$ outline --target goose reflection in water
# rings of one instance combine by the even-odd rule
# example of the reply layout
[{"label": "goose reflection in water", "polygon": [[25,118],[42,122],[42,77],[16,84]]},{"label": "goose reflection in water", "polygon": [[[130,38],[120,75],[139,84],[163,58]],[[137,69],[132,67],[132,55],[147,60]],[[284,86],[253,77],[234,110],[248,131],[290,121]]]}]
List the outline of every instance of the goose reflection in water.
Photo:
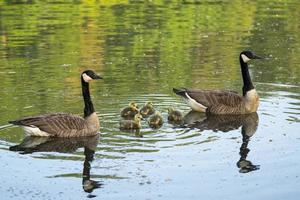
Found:
[{"label": "goose reflection in water", "polygon": [[[98,181],[91,180],[90,177],[91,162],[93,161],[97,145],[99,141],[99,134],[95,136],[86,137],[66,138],[44,137],[27,137],[18,145],[12,146],[8,149],[12,151],[17,151],[23,154],[28,154],[36,152],[52,152],[67,153],[71,153],[75,152],[79,148],[84,148],[84,152],[85,158],[83,167],[82,182],[82,186],[84,191],[88,193],[92,193],[94,189],[101,188],[102,184]],[[94,197],[94,195],[90,194],[89,197]]]},{"label": "goose reflection in water", "polygon": [[184,116],[184,120],[185,126],[192,129],[194,128],[198,129],[202,131],[204,130],[208,130],[226,132],[237,129],[241,127],[242,140],[242,144],[240,148],[240,158],[237,164],[240,173],[246,173],[257,170],[261,167],[261,166],[252,164],[252,162],[246,159],[248,154],[250,150],[248,146],[250,139],[255,133],[257,129],[259,120],[257,112],[253,113],[244,115],[208,115],[192,111]]}]

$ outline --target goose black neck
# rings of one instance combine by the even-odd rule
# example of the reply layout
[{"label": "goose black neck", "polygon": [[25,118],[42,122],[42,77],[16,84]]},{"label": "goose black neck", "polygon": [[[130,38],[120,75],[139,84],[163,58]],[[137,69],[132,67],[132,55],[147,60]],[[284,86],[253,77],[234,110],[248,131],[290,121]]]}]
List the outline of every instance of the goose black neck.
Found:
[{"label": "goose black neck", "polygon": [[88,117],[90,115],[94,112],[95,112],[94,108],[90,95],[89,88],[89,84],[83,80],[82,76],[81,79],[82,89],[82,93],[84,101],[85,106],[84,109],[84,117]]},{"label": "goose black neck", "polygon": [[254,89],[254,87],[252,83],[248,67],[247,62],[246,64],[240,56],[240,62],[242,75],[243,81],[243,96],[245,96],[247,92],[253,89]]}]

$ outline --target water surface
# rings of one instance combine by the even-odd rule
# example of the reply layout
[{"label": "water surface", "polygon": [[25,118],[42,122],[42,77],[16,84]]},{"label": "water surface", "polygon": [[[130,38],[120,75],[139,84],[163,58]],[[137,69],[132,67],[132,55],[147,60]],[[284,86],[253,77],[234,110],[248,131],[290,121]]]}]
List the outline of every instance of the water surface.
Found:
[{"label": "water surface", "polygon": [[[2,199],[78,199],[91,198],[116,199],[264,199],[294,199],[299,196],[300,106],[300,53],[299,2],[295,0],[277,1],[144,1],[23,1],[0,1],[0,78],[1,82],[0,99],[0,175],[1,179],[0,190]],[[172,88],[181,86],[197,88],[241,90],[241,79],[238,56],[243,49],[249,49],[269,59],[251,62],[250,71],[261,101],[258,112],[248,116],[207,117],[203,114],[189,113],[190,109],[172,92]],[[90,84],[94,105],[101,122],[101,133],[99,137],[67,139],[25,138],[21,128],[8,126],[7,121],[22,117],[53,112],[66,112],[81,114],[83,109],[79,77],[80,72],[88,68],[93,69],[103,76],[104,80]],[[134,100],[140,106],[151,100],[167,122],[167,110],[171,105],[186,114],[186,124],[182,126],[165,123],[159,130],[152,130],[145,121],[139,133],[121,132],[118,126],[120,109]],[[20,144],[41,144],[31,149],[21,149]]]}]

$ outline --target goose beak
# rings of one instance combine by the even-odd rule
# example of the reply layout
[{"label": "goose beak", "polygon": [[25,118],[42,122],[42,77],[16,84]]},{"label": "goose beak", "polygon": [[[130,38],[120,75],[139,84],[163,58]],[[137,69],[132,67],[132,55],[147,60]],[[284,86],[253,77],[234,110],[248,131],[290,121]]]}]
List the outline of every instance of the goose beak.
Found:
[{"label": "goose beak", "polygon": [[253,58],[251,59],[264,59],[264,57],[259,56],[255,54],[253,54]]},{"label": "goose beak", "polygon": [[104,79],[100,76],[95,74],[93,78],[94,79],[98,80],[99,79]]}]

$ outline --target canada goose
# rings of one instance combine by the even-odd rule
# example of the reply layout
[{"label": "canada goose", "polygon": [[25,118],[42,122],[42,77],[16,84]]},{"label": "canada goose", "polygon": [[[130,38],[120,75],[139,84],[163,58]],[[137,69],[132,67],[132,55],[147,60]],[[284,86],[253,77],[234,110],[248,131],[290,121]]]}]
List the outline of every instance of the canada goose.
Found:
[{"label": "canada goose", "polygon": [[174,93],[183,97],[187,104],[194,110],[200,112],[204,112],[214,114],[244,114],[256,112],[259,105],[259,97],[252,83],[249,72],[247,62],[253,59],[263,59],[250,51],[244,51],[240,53],[239,59],[241,67],[241,71],[243,80],[243,96],[238,95],[236,92],[220,90],[210,90],[192,89],[188,89],[184,88],[180,89],[173,88]]},{"label": "canada goose", "polygon": [[178,110],[173,109],[175,108],[170,107],[169,109],[168,107],[168,121],[172,123],[181,124],[183,121],[183,117],[182,113]]},{"label": "canada goose", "polygon": [[91,70],[85,70],[81,75],[82,94],[83,96],[85,106],[84,109],[84,118],[76,115],[65,113],[58,113],[48,114],[32,117],[25,118],[13,121],[8,122],[12,124],[21,126],[24,130],[26,135],[35,136],[40,136],[63,137],[74,137],[89,136],[96,135],[100,128],[99,120],[95,112],[93,104],[90,97],[89,86],[89,82],[95,79],[103,79],[97,75]]},{"label": "canada goose", "polygon": [[138,107],[136,104],[137,103],[131,102],[128,104],[130,105],[122,109],[121,113],[121,117],[128,119],[130,119],[134,118],[135,115],[139,112]]},{"label": "canada goose", "polygon": [[153,106],[152,102],[147,102],[140,110],[140,114],[144,117],[142,118],[146,118],[155,113],[155,110]]},{"label": "canada goose", "polygon": [[120,129],[123,130],[121,129],[128,130],[133,130],[140,129],[141,127],[141,123],[142,115],[138,113],[138,114],[135,115],[133,120],[124,120],[120,121]]},{"label": "canada goose", "polygon": [[154,113],[156,114],[150,116],[148,123],[151,128],[156,128],[154,129],[160,128],[163,124],[163,119],[160,113],[158,112]]}]

